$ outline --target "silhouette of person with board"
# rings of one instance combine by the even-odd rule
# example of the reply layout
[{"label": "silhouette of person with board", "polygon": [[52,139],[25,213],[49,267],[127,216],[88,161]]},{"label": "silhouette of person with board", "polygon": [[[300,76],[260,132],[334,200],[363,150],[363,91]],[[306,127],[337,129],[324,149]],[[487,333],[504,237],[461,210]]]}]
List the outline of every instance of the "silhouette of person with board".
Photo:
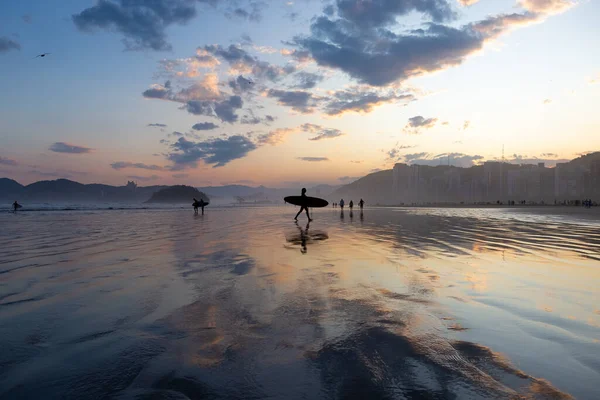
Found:
[{"label": "silhouette of person with board", "polygon": [[342,211],[343,211],[344,205],[345,203],[343,199],[341,199],[339,203],[339,205]]},{"label": "silhouette of person with board", "polygon": [[196,198],[193,198],[194,202],[193,201],[194,212],[196,216],[198,213],[198,208],[201,208],[202,214],[203,216],[204,214],[204,207],[209,203],[205,202],[202,198],[199,202]]},{"label": "silhouette of person with board", "polygon": [[309,222],[313,220],[310,217],[306,199],[304,198],[308,197],[306,195],[306,188],[302,188],[302,192],[301,196],[303,199],[303,201],[300,209],[296,215],[294,219],[295,220],[297,221],[299,215],[305,210]]},{"label": "silhouette of person with board", "polygon": [[363,208],[365,203],[362,198],[361,198],[358,204],[359,204],[361,210],[361,212]]},{"label": "silhouette of person with board", "polygon": [[21,209],[21,204],[20,206],[16,200],[15,201],[13,204],[13,211],[16,212],[20,207]]}]

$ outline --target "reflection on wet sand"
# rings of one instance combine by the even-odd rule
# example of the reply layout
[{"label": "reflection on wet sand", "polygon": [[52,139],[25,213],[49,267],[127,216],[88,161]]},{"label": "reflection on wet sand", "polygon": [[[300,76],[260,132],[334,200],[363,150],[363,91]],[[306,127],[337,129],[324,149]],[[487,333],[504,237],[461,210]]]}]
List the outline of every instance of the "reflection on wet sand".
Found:
[{"label": "reflection on wet sand", "polygon": [[296,221],[296,226],[298,230],[291,233],[286,234],[286,238],[287,242],[293,245],[300,245],[302,254],[307,252],[307,245],[315,242],[327,240],[329,238],[327,233],[321,230],[315,229],[309,230],[310,226],[310,222],[306,224],[306,226],[303,230]]},{"label": "reflection on wet sand", "polygon": [[[186,213],[164,211],[71,216],[78,232],[66,232],[59,216],[49,215],[11,227],[0,238],[7,247],[0,249],[0,337],[7,352],[0,352],[0,397],[234,398],[520,398],[559,399],[596,397],[600,366],[597,361],[600,316],[597,308],[600,246],[600,232],[591,225],[522,222],[518,219],[460,216],[439,212],[369,209],[361,224],[347,222],[335,211],[319,211],[310,226],[288,225],[284,208],[225,211],[214,210],[202,218],[191,219]],[[27,237],[35,232],[39,241],[36,246],[14,237]]]}]

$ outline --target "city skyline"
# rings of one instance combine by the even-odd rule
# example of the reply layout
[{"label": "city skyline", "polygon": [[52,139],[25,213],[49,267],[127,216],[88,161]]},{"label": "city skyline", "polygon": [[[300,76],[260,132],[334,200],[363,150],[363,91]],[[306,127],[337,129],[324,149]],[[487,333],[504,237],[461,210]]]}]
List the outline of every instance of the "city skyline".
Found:
[{"label": "city skyline", "polygon": [[86,183],[122,184],[133,179],[145,185],[182,183],[203,186],[239,183],[277,187],[323,184],[341,185],[376,170],[391,169],[397,162],[426,165],[449,164],[462,167],[503,159],[516,164],[544,162],[551,166],[600,149],[600,118],[592,107],[600,89],[600,55],[592,51],[599,28],[595,21],[600,5],[591,1],[548,0],[492,1],[439,0],[434,2],[365,0],[262,2],[239,0],[159,0],[143,5],[122,1],[66,1],[54,6],[39,0],[5,5],[0,20],[0,73],[4,94],[0,100],[0,133],[4,142],[0,150],[0,174],[26,184],[43,179],[67,178]]}]

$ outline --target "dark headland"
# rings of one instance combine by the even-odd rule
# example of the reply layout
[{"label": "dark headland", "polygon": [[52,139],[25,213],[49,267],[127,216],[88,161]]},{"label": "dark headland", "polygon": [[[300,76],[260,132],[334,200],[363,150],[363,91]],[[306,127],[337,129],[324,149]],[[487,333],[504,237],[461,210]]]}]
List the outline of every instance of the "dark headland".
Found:
[{"label": "dark headland", "polygon": [[153,194],[151,198],[144,203],[191,203],[193,198],[206,201],[204,202],[209,202],[209,197],[204,193],[192,187],[183,185],[177,185],[162,189]]}]

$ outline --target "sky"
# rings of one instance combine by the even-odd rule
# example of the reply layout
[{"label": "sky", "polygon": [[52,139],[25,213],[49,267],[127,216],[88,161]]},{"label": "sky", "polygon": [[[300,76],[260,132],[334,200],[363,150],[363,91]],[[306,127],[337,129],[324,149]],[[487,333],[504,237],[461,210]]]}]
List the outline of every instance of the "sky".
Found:
[{"label": "sky", "polygon": [[184,184],[199,186],[238,184],[289,187],[321,183],[339,185],[378,170],[392,168],[396,162],[467,167],[488,160],[504,159],[516,163],[545,162],[549,166],[600,149],[600,114],[596,109],[600,98],[599,1],[587,0],[223,0],[32,0],[0,2],[0,174],[26,184],[40,180],[66,178],[85,183],[125,184],[130,179],[141,185]]}]

